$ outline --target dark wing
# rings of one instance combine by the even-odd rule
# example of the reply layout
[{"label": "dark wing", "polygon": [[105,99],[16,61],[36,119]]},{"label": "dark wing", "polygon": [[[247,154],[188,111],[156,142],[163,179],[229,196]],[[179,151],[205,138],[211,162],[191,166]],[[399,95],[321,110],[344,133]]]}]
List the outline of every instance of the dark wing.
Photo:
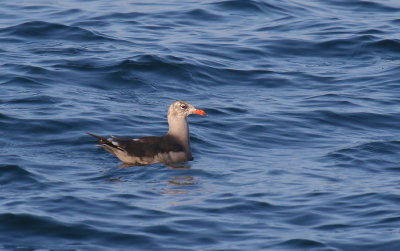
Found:
[{"label": "dark wing", "polygon": [[138,139],[116,138],[114,136],[110,142],[113,146],[126,152],[130,155],[140,157],[152,157],[160,153],[175,152],[180,152],[184,151],[183,146],[176,141],[173,137],[166,135],[159,137],[152,136],[139,138]]}]

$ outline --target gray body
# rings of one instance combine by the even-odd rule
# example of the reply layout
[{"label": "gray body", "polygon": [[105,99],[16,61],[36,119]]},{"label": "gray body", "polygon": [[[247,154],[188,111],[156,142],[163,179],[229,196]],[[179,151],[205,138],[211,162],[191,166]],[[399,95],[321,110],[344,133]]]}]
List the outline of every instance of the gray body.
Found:
[{"label": "gray body", "polygon": [[169,130],[165,135],[157,137],[158,136],[151,136],[131,139],[127,138],[119,138],[115,137],[107,138],[88,133],[90,135],[97,138],[101,147],[118,157],[122,162],[137,165],[142,165],[156,163],[174,163],[192,160],[192,156],[189,135],[189,127],[187,121],[187,116],[194,113],[202,115],[205,115],[205,112],[197,109],[190,104],[184,101],[176,101],[169,107],[168,114],[168,118]]}]

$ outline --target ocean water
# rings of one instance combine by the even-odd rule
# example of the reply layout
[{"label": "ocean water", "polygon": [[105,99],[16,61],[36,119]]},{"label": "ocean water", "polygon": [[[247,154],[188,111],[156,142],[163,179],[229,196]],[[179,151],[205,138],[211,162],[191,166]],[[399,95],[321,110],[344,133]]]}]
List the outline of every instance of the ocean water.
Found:
[{"label": "ocean water", "polygon": [[[266,0],[76,1],[27,0],[23,1],[1,1],[0,14],[0,250],[265,250],[400,250],[400,2],[371,0]],[[194,116],[189,117],[194,160],[175,168],[160,164],[144,166],[122,167],[118,160],[98,147],[85,131],[102,135],[130,136],[161,135],[167,130],[166,109],[176,99],[186,100],[207,112],[208,117]]]}]

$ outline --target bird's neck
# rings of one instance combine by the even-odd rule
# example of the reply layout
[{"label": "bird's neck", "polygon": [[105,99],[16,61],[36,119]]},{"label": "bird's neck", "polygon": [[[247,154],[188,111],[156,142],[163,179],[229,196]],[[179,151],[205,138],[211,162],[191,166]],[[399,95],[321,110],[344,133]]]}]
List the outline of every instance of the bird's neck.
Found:
[{"label": "bird's neck", "polygon": [[187,122],[186,117],[174,117],[174,119],[168,117],[168,121],[169,127],[168,134],[175,137],[179,142],[180,143],[185,147],[186,151],[190,151],[189,132],[189,127]]}]

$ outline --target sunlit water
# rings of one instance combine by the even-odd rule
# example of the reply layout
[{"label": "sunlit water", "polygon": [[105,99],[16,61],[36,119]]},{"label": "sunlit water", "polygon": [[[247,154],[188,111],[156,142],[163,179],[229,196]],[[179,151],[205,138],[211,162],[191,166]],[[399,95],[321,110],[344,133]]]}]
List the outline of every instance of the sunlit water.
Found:
[{"label": "sunlit water", "polygon": [[[400,3],[396,1],[339,0],[317,1],[285,0],[163,1],[48,1],[4,1],[0,8],[0,144],[0,249],[5,250],[371,250],[400,250],[400,244],[400,125],[400,36]],[[186,100],[207,112],[207,117],[195,116],[189,117],[194,160],[175,168],[160,164],[123,168],[117,159],[95,145],[95,141],[84,133],[91,132],[102,135],[130,136],[161,135],[166,131],[166,109],[176,98]]]}]

